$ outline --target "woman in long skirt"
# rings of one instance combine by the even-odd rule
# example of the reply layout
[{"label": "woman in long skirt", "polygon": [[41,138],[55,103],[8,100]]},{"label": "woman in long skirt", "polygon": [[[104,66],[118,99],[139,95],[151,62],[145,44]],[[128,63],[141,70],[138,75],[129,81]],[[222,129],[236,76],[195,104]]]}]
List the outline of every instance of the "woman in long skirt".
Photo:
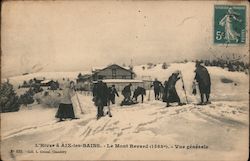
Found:
[{"label": "woman in long skirt", "polygon": [[65,88],[63,89],[63,93],[61,101],[59,105],[59,107],[55,117],[60,119],[58,120],[61,121],[62,121],[69,118],[70,119],[76,119],[73,107],[71,98],[75,95],[74,87],[74,83],[72,80],[70,83],[66,84]]},{"label": "woman in long skirt", "polygon": [[180,73],[176,72],[172,74],[169,78],[165,86],[165,92],[164,101],[167,102],[167,107],[169,107],[171,102],[172,103],[177,102],[179,106],[180,105],[181,105],[180,99],[177,93],[176,88],[175,86],[177,81],[180,79],[179,74]]}]

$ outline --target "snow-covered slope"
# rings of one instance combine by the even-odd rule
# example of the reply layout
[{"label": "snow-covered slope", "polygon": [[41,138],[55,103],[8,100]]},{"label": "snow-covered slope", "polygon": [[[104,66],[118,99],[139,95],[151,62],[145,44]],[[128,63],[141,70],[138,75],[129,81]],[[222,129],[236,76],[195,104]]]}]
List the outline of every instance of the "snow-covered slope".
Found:
[{"label": "snow-covered slope", "polygon": [[[249,117],[248,86],[249,76],[243,73],[232,72],[216,67],[208,67],[212,82],[212,91],[211,96],[212,104],[203,106],[192,104],[199,101],[199,95],[195,96],[191,95],[191,86],[194,75],[194,63],[188,63],[184,64],[172,64],[165,70],[162,69],[160,64],[153,68],[143,70],[141,66],[134,67],[134,70],[137,75],[137,79],[149,75],[152,79],[157,78],[161,81],[167,80],[173,71],[181,70],[182,72],[187,93],[190,104],[182,106],[174,106],[167,108],[165,103],[152,99],[153,91],[148,91],[146,97],[145,102],[130,106],[118,106],[123,97],[117,98],[116,104],[111,106],[113,118],[106,116],[98,120],[95,119],[96,115],[96,108],[92,101],[92,97],[84,93],[78,93],[80,104],[84,111],[84,115],[80,113],[79,104],[76,97],[72,97],[75,113],[81,119],[56,123],[55,114],[57,109],[34,104],[17,112],[1,114],[1,135],[2,139],[1,144],[1,151],[2,157],[6,160],[27,160],[31,158],[34,160],[74,160],[81,159],[88,160],[92,159],[97,160],[103,159],[110,160],[127,160],[131,159],[136,160],[247,160],[248,138]],[[100,144],[101,148],[61,148],[35,147],[35,144],[58,144],[56,143],[85,144]],[[108,148],[107,144],[112,145],[119,144],[131,146],[129,144],[140,145],[153,145],[153,147],[160,145],[166,146],[162,148]],[[12,149],[37,150],[39,153],[9,153]],[[181,81],[177,82],[177,91],[180,96],[182,101],[185,102]],[[66,154],[40,153],[43,150],[58,150],[66,151]],[[208,149],[186,149],[189,145],[207,145]],[[226,78],[232,80],[232,83],[222,83],[221,78]],[[185,149],[178,149],[175,145],[185,146]],[[149,101],[149,92],[151,97]]]},{"label": "snow-covered slope", "polygon": [[[211,99],[214,100],[236,100],[234,101],[248,99],[248,95],[247,94],[249,90],[249,76],[244,73],[240,72],[230,72],[224,69],[217,67],[207,67],[208,70],[211,76],[212,85],[211,94]],[[193,97],[191,93],[192,93],[192,84],[194,77],[195,63],[191,62],[186,63],[175,63],[169,64],[167,69],[162,69],[162,64],[158,64],[150,69],[147,69],[147,65],[144,65],[134,66],[134,71],[136,74],[136,79],[149,79],[153,80],[156,78],[163,82],[168,79],[169,76],[174,72],[178,70],[182,72],[185,87],[187,91],[188,100],[192,102],[197,101],[197,97]],[[34,78],[41,78],[45,77],[47,79],[60,80],[63,78],[68,78],[72,80],[76,79],[79,73],[86,74],[90,74],[90,71],[80,71],[76,72],[44,72],[12,77],[9,78],[11,83],[16,87],[21,84],[22,84],[25,79],[27,81]],[[176,88],[182,100],[185,100],[185,96],[182,87],[182,82],[178,81]],[[224,78],[232,80],[232,83],[223,83],[221,80]],[[143,66],[146,68],[143,70]]]},{"label": "snow-covered slope", "polygon": [[[37,105],[30,110],[24,110],[14,113],[2,114],[2,139],[2,153],[4,158],[9,160],[11,156],[18,160],[26,160],[30,158],[42,160],[76,160],[83,157],[87,160],[93,159],[96,160],[102,159],[113,160],[125,159],[142,160],[171,160],[175,159],[184,160],[204,160],[204,154],[207,160],[222,160],[220,159],[242,160],[246,159],[248,146],[246,139],[248,138],[248,102],[231,102],[227,101],[221,102],[214,102],[210,105],[202,106],[195,106],[192,104],[181,106],[166,108],[163,102],[151,100],[143,103],[131,106],[123,107],[116,105],[111,105],[113,117],[111,118],[107,116],[97,120],[95,119],[96,109],[89,96],[79,95],[85,114],[80,114],[79,109],[75,108],[77,115],[80,119],[76,120],[57,123],[54,117],[57,109],[43,109]],[[58,144],[78,144],[100,144],[101,148],[65,148],[35,147],[35,144]],[[32,149],[37,151],[54,150],[58,150],[66,151],[66,154],[57,155],[50,153],[16,153],[13,155],[8,152],[12,149],[20,149],[27,150]],[[115,144],[129,145],[154,145],[152,146],[164,145],[170,147],[146,149],[134,148],[108,148],[107,144],[115,146]],[[187,146],[195,145],[207,145],[209,149],[187,149]],[[184,149],[177,149],[175,145],[186,146]]]},{"label": "snow-covered slope", "polygon": [[[242,72],[230,72],[225,69],[218,67],[207,67],[210,74],[211,80],[211,96],[212,100],[243,100],[248,99],[249,83],[249,76]],[[134,70],[137,76],[137,79],[141,79],[151,77],[151,80],[157,79],[163,82],[169,78],[174,71],[180,70],[183,76],[185,88],[187,89],[188,100],[195,101],[197,100],[192,96],[192,84],[195,74],[194,72],[195,68],[195,63],[189,62],[187,63],[175,63],[171,64],[167,69],[162,69],[162,64],[158,64],[154,67],[150,69],[145,68],[144,71],[142,67],[146,65],[134,66]],[[181,98],[184,99],[184,93],[182,89],[182,82],[178,81],[176,88]],[[221,80],[224,78],[232,80],[232,83],[223,83]]]}]

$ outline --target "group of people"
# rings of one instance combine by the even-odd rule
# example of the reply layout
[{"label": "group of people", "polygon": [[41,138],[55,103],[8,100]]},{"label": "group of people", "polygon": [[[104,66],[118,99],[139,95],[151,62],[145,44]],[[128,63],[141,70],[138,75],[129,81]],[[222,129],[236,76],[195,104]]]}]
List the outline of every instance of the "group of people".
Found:
[{"label": "group of people", "polygon": [[[155,100],[159,100],[161,97],[162,101],[167,103],[166,107],[170,107],[170,103],[178,103],[178,105],[182,105],[185,104],[180,101],[180,97],[179,97],[175,86],[178,80],[182,79],[180,71],[179,71],[172,73],[172,74],[168,79],[168,80],[164,82],[164,85],[160,82],[156,78],[151,87],[153,87],[154,88]],[[192,89],[193,87],[193,94],[196,95],[197,91],[196,87],[198,84],[198,88],[200,92],[201,103],[200,101],[199,105],[202,105],[210,103],[209,100],[211,89],[211,82],[210,75],[208,71],[200,62],[196,62],[195,76],[194,79]],[[184,91],[186,90],[184,85],[184,83],[182,87]],[[205,98],[207,99],[205,101],[204,97]]]},{"label": "group of people", "polygon": [[115,104],[115,98],[116,96],[119,97],[119,95],[115,87],[115,85],[113,85],[110,87],[108,87],[106,83],[105,83],[101,80],[100,80],[94,85],[93,90],[93,101],[95,105],[96,107],[97,105],[97,119],[98,119],[104,116],[104,106],[107,106],[108,108],[108,112],[106,113],[110,116],[108,117],[112,117],[111,111],[110,108],[110,103]]},{"label": "group of people", "polygon": [[176,88],[175,86],[177,82],[180,78],[180,73],[181,72],[177,71],[173,73],[172,74],[163,84],[159,81],[156,79],[154,80],[152,85],[150,86],[153,87],[154,91],[155,100],[159,100],[162,99],[162,101],[167,103],[167,107],[171,106],[170,105],[170,103],[174,103],[176,102],[179,104],[177,105],[182,105],[184,103],[181,103],[180,99],[177,93]]},{"label": "group of people", "polygon": [[[101,118],[101,117],[105,116],[104,111],[104,107],[107,105],[108,109],[107,116],[112,117],[110,106],[111,104],[115,104],[116,96],[119,97],[119,95],[115,86],[115,84],[108,88],[107,84],[100,79],[97,83],[94,84],[93,89],[93,101],[97,109],[97,119]],[[178,103],[179,106],[185,104],[181,102],[175,87],[178,80],[182,79],[180,71],[172,73],[168,80],[164,82],[164,85],[156,79],[153,83],[151,87],[154,87],[155,100],[160,100],[160,99],[168,105],[165,106],[169,107],[171,103]],[[193,94],[197,94],[196,85],[197,84],[200,92],[201,102],[198,104],[202,105],[210,103],[209,99],[211,88],[211,84],[210,75],[208,71],[204,66],[197,62],[196,64],[195,75],[193,85]],[[77,119],[75,116],[71,99],[76,93],[74,89],[74,82],[72,81],[68,84],[67,84],[63,91],[63,98],[59,106],[56,116],[61,121],[68,118],[73,119]],[[121,106],[125,105],[129,105],[137,103],[137,99],[140,95],[142,104],[144,100],[144,95],[146,95],[146,90],[142,87],[137,87],[134,92],[132,97],[132,91],[131,89],[132,85],[131,83],[124,87],[124,88],[121,92],[124,97],[123,101],[121,102]],[[183,88],[185,91],[184,83]]]},{"label": "group of people", "polygon": [[[112,117],[110,106],[111,104],[115,104],[116,96],[119,97],[119,95],[115,86],[115,85],[110,86],[112,87],[108,87],[106,83],[101,80],[98,81],[98,82],[94,84],[93,91],[93,101],[95,105],[97,108],[97,119],[98,119],[104,116],[104,107],[107,106],[108,108],[108,112],[106,113],[110,116],[108,117]],[[138,96],[141,95],[142,101],[143,103],[144,97],[142,97],[146,94],[146,90],[145,89],[141,87],[137,87],[134,92],[132,97],[132,93],[131,89],[132,85],[131,83],[124,87],[124,88],[121,92],[124,98],[122,102],[121,101],[121,106],[135,104],[137,101]]]}]

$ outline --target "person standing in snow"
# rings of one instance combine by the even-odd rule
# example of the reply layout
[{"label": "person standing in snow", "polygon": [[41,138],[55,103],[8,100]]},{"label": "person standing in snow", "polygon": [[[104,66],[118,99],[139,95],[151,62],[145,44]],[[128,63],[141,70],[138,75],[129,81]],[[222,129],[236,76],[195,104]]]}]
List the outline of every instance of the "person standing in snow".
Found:
[{"label": "person standing in snow", "polygon": [[118,96],[119,98],[119,95],[115,87],[115,85],[112,85],[112,86],[108,88],[108,91],[107,96],[108,94],[107,100],[108,98],[107,102],[108,110],[107,115],[108,113],[109,117],[112,117],[110,106],[111,102],[113,104],[115,104],[115,96]]},{"label": "person standing in snow", "polygon": [[161,82],[156,79],[158,78],[155,78],[154,82],[153,80],[153,85],[151,87],[153,86],[154,88],[155,100],[159,100],[160,98],[159,99],[160,91],[162,86]]},{"label": "person standing in snow", "polygon": [[115,98],[116,96],[119,97],[119,95],[115,87],[115,85],[112,85],[112,86],[108,88],[109,102],[109,103],[112,102],[110,103],[115,104]]},{"label": "person standing in snow", "polygon": [[[196,62],[195,78],[194,78],[198,83],[198,85],[200,93],[201,100],[200,104],[206,104],[209,103],[209,99],[211,90],[211,84],[210,75],[207,69],[198,62]],[[206,98],[206,102],[204,103],[204,94]]]},{"label": "person standing in snow", "polygon": [[74,90],[74,83],[72,80],[70,83],[66,83],[64,88],[63,90],[63,94],[61,95],[62,99],[60,101],[59,107],[55,117],[60,119],[58,120],[61,121],[62,121],[69,118],[70,119],[76,119],[73,107],[71,98],[76,94]]},{"label": "person standing in snow", "polygon": [[167,102],[167,96],[168,86],[168,82],[167,79],[164,83],[162,96],[162,100],[163,102]]},{"label": "person standing in snow", "polygon": [[163,100],[164,94],[164,86],[163,84],[160,88],[160,91],[159,98]]},{"label": "person standing in snow", "polygon": [[179,74],[179,72],[174,72],[176,73],[172,73],[172,74],[169,78],[165,86],[165,101],[167,102],[167,106],[168,108],[170,106],[170,102],[171,103],[177,102],[179,104],[177,105],[182,105],[182,102],[181,104],[180,99],[177,93],[176,88],[175,86],[177,81],[180,79]]},{"label": "person standing in snow", "polygon": [[104,116],[104,112],[103,110],[104,106],[107,106],[108,100],[108,88],[106,84],[107,83],[105,83],[101,80],[100,79],[97,83],[97,84],[94,85],[93,90],[93,95],[94,99],[93,99],[95,104],[97,107],[97,120],[102,117]]}]

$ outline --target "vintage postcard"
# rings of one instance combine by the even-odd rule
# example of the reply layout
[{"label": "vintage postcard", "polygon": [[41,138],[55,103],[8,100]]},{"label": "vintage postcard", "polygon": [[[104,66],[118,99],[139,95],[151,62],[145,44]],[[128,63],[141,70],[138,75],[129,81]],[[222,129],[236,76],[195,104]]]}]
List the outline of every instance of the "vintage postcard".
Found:
[{"label": "vintage postcard", "polygon": [[1,160],[8,161],[47,160],[177,160],[215,161],[228,160],[247,161],[249,151],[249,1],[241,1],[117,1],[113,0],[101,1],[69,1],[65,0],[25,1],[2,1],[1,6],[1,75],[0,98],[1,134]]}]

